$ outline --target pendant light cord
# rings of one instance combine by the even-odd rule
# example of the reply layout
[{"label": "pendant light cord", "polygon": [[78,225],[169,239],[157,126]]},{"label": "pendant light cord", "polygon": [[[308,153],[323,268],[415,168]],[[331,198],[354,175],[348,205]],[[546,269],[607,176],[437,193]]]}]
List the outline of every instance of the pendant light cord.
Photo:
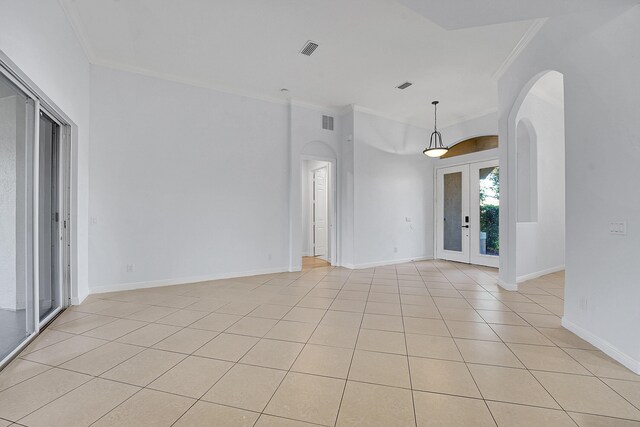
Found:
[{"label": "pendant light cord", "polygon": [[439,101],[434,101],[433,100],[432,105],[434,105],[434,132],[437,132],[437,106],[439,103]]},{"label": "pendant light cord", "polygon": [[434,106],[434,131],[437,131],[437,103],[435,103]]}]

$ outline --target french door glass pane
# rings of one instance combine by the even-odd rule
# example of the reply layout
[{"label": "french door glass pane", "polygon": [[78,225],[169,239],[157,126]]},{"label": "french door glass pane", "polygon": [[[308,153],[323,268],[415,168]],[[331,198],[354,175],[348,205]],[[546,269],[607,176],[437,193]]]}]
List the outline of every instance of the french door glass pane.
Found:
[{"label": "french door glass pane", "polygon": [[444,174],[443,185],[444,185],[443,216],[444,221],[443,234],[443,247],[445,250],[462,252],[462,172]]},{"label": "french door glass pane", "polygon": [[4,359],[34,331],[32,257],[31,237],[33,232],[32,212],[33,182],[32,178],[34,113],[35,109],[34,102],[0,73],[0,360]]},{"label": "french door glass pane", "polygon": [[491,255],[495,256],[499,255],[499,167],[493,167],[481,168],[479,171],[479,178],[480,218],[480,254],[485,255]]}]

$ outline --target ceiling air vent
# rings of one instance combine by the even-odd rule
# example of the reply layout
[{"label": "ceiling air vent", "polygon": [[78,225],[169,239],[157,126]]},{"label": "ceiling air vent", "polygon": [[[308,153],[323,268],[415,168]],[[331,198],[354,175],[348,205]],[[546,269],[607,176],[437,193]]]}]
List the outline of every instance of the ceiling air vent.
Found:
[{"label": "ceiling air vent", "polygon": [[324,115],[322,117],[322,129],[327,130],[333,131],[334,129],[334,117],[330,116]]},{"label": "ceiling air vent", "polygon": [[317,49],[319,45],[316,43],[312,41],[307,41],[307,42],[300,52],[302,54],[309,56]]},{"label": "ceiling air vent", "polygon": [[412,85],[412,83],[407,81],[403,83],[396,87],[399,89],[403,90],[407,88]]}]

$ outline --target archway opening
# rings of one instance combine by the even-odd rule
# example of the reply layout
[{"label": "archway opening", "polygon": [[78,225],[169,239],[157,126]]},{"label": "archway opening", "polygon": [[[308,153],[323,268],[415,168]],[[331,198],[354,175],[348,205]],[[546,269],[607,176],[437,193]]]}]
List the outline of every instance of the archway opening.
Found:
[{"label": "archway opening", "polygon": [[526,93],[517,111],[513,125],[515,125],[516,230],[516,282],[538,281],[536,284],[554,287],[554,292],[559,294],[558,298],[562,297],[562,286],[564,282],[565,247],[565,142],[564,119],[564,88],[563,75],[555,71],[550,71],[541,76]]}]

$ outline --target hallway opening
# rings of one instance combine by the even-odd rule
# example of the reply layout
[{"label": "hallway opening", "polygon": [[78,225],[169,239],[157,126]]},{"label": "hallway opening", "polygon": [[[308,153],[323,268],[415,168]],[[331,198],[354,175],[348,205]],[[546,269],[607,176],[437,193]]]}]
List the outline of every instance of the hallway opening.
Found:
[{"label": "hallway opening", "polygon": [[302,248],[303,268],[312,264],[319,266],[326,265],[331,265],[332,259],[333,221],[333,189],[331,183],[332,166],[329,161],[310,159],[303,159],[301,171],[302,185]]}]

